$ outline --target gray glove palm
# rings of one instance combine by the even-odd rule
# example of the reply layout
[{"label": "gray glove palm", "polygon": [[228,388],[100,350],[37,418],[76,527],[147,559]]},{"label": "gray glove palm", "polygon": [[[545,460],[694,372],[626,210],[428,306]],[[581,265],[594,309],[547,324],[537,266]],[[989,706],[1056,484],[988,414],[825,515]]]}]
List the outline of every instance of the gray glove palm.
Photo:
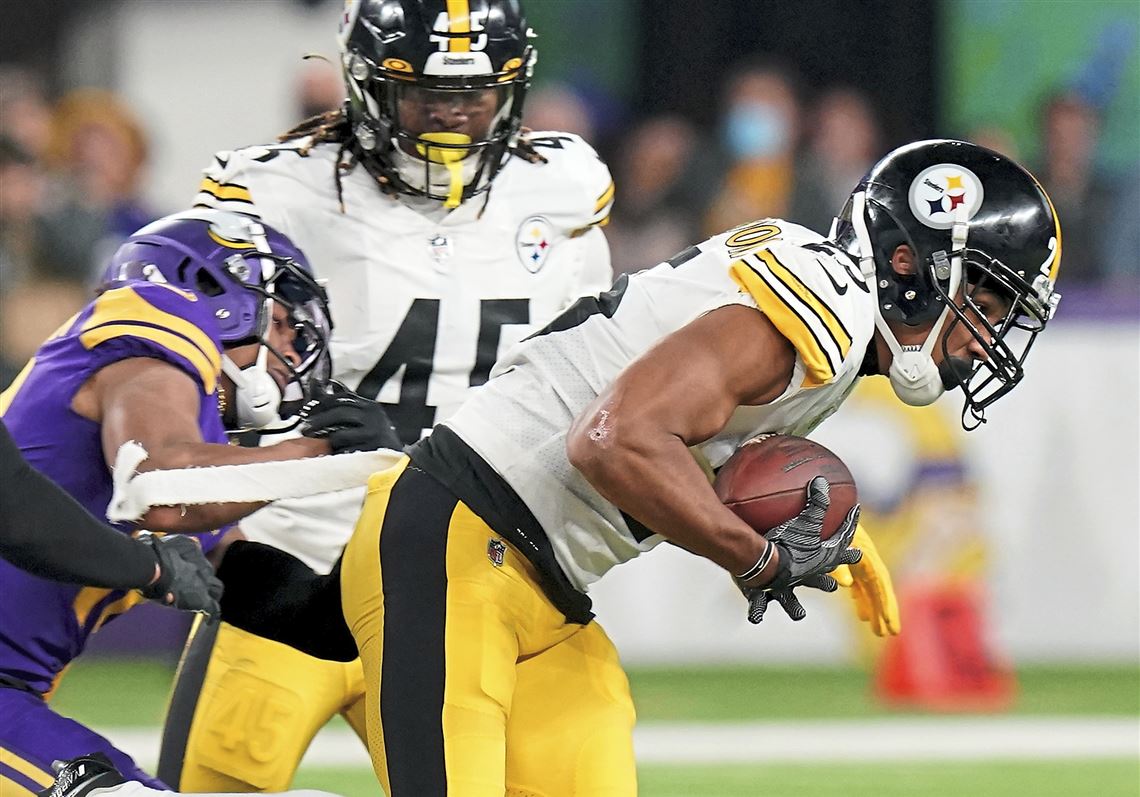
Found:
[{"label": "gray glove palm", "polygon": [[159,564],[159,575],[156,581],[140,590],[145,597],[179,609],[201,612],[216,616],[220,611],[219,601],[223,590],[222,582],[216,577],[199,544],[195,539],[181,535],[168,535],[160,537],[152,534],[143,534],[138,538],[152,547]]},{"label": "gray glove palm", "polygon": [[860,505],[853,507],[838,530],[826,541],[822,541],[822,523],[830,503],[830,484],[821,476],[817,476],[808,484],[806,508],[793,519],[767,532],[763,536],[779,550],[779,563],[776,576],[764,586],[749,586],[737,579],[737,584],[749,602],[748,620],[755,624],[761,622],[772,599],[779,603],[793,621],[803,620],[807,613],[793,591],[799,585],[829,592],[834,592],[838,584],[828,573],[840,565],[857,563],[862,557],[861,550],[850,548],[859,518]]}]

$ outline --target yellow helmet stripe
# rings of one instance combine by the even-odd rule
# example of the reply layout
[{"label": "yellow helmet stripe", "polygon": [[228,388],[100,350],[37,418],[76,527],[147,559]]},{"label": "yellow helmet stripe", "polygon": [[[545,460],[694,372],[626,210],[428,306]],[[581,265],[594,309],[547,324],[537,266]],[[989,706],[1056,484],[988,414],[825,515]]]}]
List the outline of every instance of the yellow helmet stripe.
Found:
[{"label": "yellow helmet stripe", "polygon": [[[447,0],[447,11],[449,22],[449,33],[454,34],[470,34],[470,10],[468,0]],[[467,37],[449,39],[449,52],[470,52],[471,38]]]}]

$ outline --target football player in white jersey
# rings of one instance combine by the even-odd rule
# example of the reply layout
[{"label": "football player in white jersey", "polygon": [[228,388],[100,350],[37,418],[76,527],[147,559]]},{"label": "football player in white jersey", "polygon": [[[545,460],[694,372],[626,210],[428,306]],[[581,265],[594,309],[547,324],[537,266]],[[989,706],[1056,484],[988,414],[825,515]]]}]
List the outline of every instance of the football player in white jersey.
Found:
[{"label": "football player in white jersey", "polygon": [[[701,464],[719,467],[741,443],[760,433],[806,434],[838,408],[861,376],[886,375],[902,401],[922,406],[953,386],[965,394],[964,426],[975,427],[991,404],[1020,383],[1029,348],[1055,311],[1061,232],[1052,204],[1034,178],[1011,160],[970,143],[941,140],[914,143],[887,154],[859,185],[827,238],[781,220],[763,219],[715,237],[578,303],[507,353],[459,411],[408,451],[409,459],[372,477],[360,519],[339,566],[322,578],[275,548],[236,542],[220,565],[219,577],[239,583],[270,568],[297,580],[289,589],[278,585],[268,605],[287,619],[315,599],[343,608],[343,625],[328,617],[325,643],[304,642],[290,625],[267,623],[260,600],[247,609],[238,595],[222,596],[223,617],[326,657],[361,654],[368,686],[368,738],[373,762],[388,797],[636,794],[632,702],[616,651],[590,613],[589,586],[613,568],[666,540],[725,567],[749,600],[749,619],[758,623],[773,598],[796,620],[805,615],[793,591],[798,586],[833,590],[835,567],[860,568],[855,509],[834,536],[822,543],[820,523],[828,503],[826,480],[813,480],[802,514],[761,535],[719,502]],[[699,585],[662,584],[661,590],[699,589]]]},{"label": "football player in white jersey", "polygon": [[[615,190],[609,171],[586,141],[570,133],[522,131],[519,126],[536,53],[523,11],[515,0],[352,0],[346,3],[338,40],[348,97],[344,110],[318,117],[286,135],[283,143],[219,153],[207,169],[195,202],[255,215],[288,234],[305,251],[325,285],[337,320],[331,347],[335,378],[361,395],[381,401],[396,431],[391,446],[412,443],[455,411],[473,387],[485,382],[497,356],[583,295],[604,290],[613,281],[604,232]],[[211,656],[207,630],[199,628],[184,659],[168,718],[159,770],[167,781],[189,791],[284,789],[315,732],[339,711],[364,737],[364,683],[359,663],[343,665],[320,661],[222,624]],[[244,535],[293,553],[318,570],[329,571],[352,531],[364,489],[317,499],[281,502],[241,524]]]}]

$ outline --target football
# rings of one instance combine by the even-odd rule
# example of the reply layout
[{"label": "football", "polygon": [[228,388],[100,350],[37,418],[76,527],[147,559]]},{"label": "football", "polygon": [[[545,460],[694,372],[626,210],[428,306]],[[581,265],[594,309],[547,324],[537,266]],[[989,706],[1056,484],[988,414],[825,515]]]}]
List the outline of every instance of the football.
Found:
[{"label": "football", "polygon": [[714,481],[714,488],[721,501],[750,526],[761,532],[767,531],[796,516],[805,506],[808,482],[816,476],[824,476],[830,484],[830,505],[823,523],[823,539],[827,539],[838,530],[847,514],[858,501],[856,486],[848,468],[835,454],[825,447],[802,437],[775,434],[756,438],[743,444],[719,470]]}]

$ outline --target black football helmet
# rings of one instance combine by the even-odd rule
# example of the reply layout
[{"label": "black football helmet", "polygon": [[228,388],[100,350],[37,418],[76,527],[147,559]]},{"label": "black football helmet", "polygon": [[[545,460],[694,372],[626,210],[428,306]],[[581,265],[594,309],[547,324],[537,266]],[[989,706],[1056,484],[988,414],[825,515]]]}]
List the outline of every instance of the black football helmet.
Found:
[{"label": "black football helmet", "polygon": [[[1008,158],[977,145],[953,140],[928,140],[899,147],[878,162],[855,189],[833,227],[831,237],[862,264],[864,274],[877,285],[877,326],[895,355],[890,374],[895,391],[907,403],[928,404],[945,389],[961,386],[966,398],[962,425],[971,429],[984,421],[984,409],[1016,386],[1024,374],[1023,365],[1033,341],[1054,314],[1061,295],[1054,291],[1061,255],[1061,230],[1053,204],[1034,177]],[[942,320],[953,314],[952,325],[963,324],[984,349],[987,359],[974,365],[949,356]],[[887,320],[914,326],[934,323],[924,346],[901,347],[886,324]],[[987,319],[972,299],[980,288],[996,292],[1009,302],[1009,309],[996,324]],[[918,268],[913,275],[897,275],[891,264],[892,254],[901,243],[912,248]],[[943,346],[944,364],[937,370],[929,354],[937,340]]]},{"label": "black football helmet", "polygon": [[[533,36],[518,0],[347,0],[339,35],[342,66],[348,93],[347,108],[358,156],[369,171],[400,192],[442,200],[450,207],[486,190],[506,159],[519,133],[523,104],[537,56],[529,41]],[[464,134],[409,130],[401,114],[402,103],[446,103],[453,105],[488,101],[493,91],[493,117],[485,137],[475,140]]]}]

